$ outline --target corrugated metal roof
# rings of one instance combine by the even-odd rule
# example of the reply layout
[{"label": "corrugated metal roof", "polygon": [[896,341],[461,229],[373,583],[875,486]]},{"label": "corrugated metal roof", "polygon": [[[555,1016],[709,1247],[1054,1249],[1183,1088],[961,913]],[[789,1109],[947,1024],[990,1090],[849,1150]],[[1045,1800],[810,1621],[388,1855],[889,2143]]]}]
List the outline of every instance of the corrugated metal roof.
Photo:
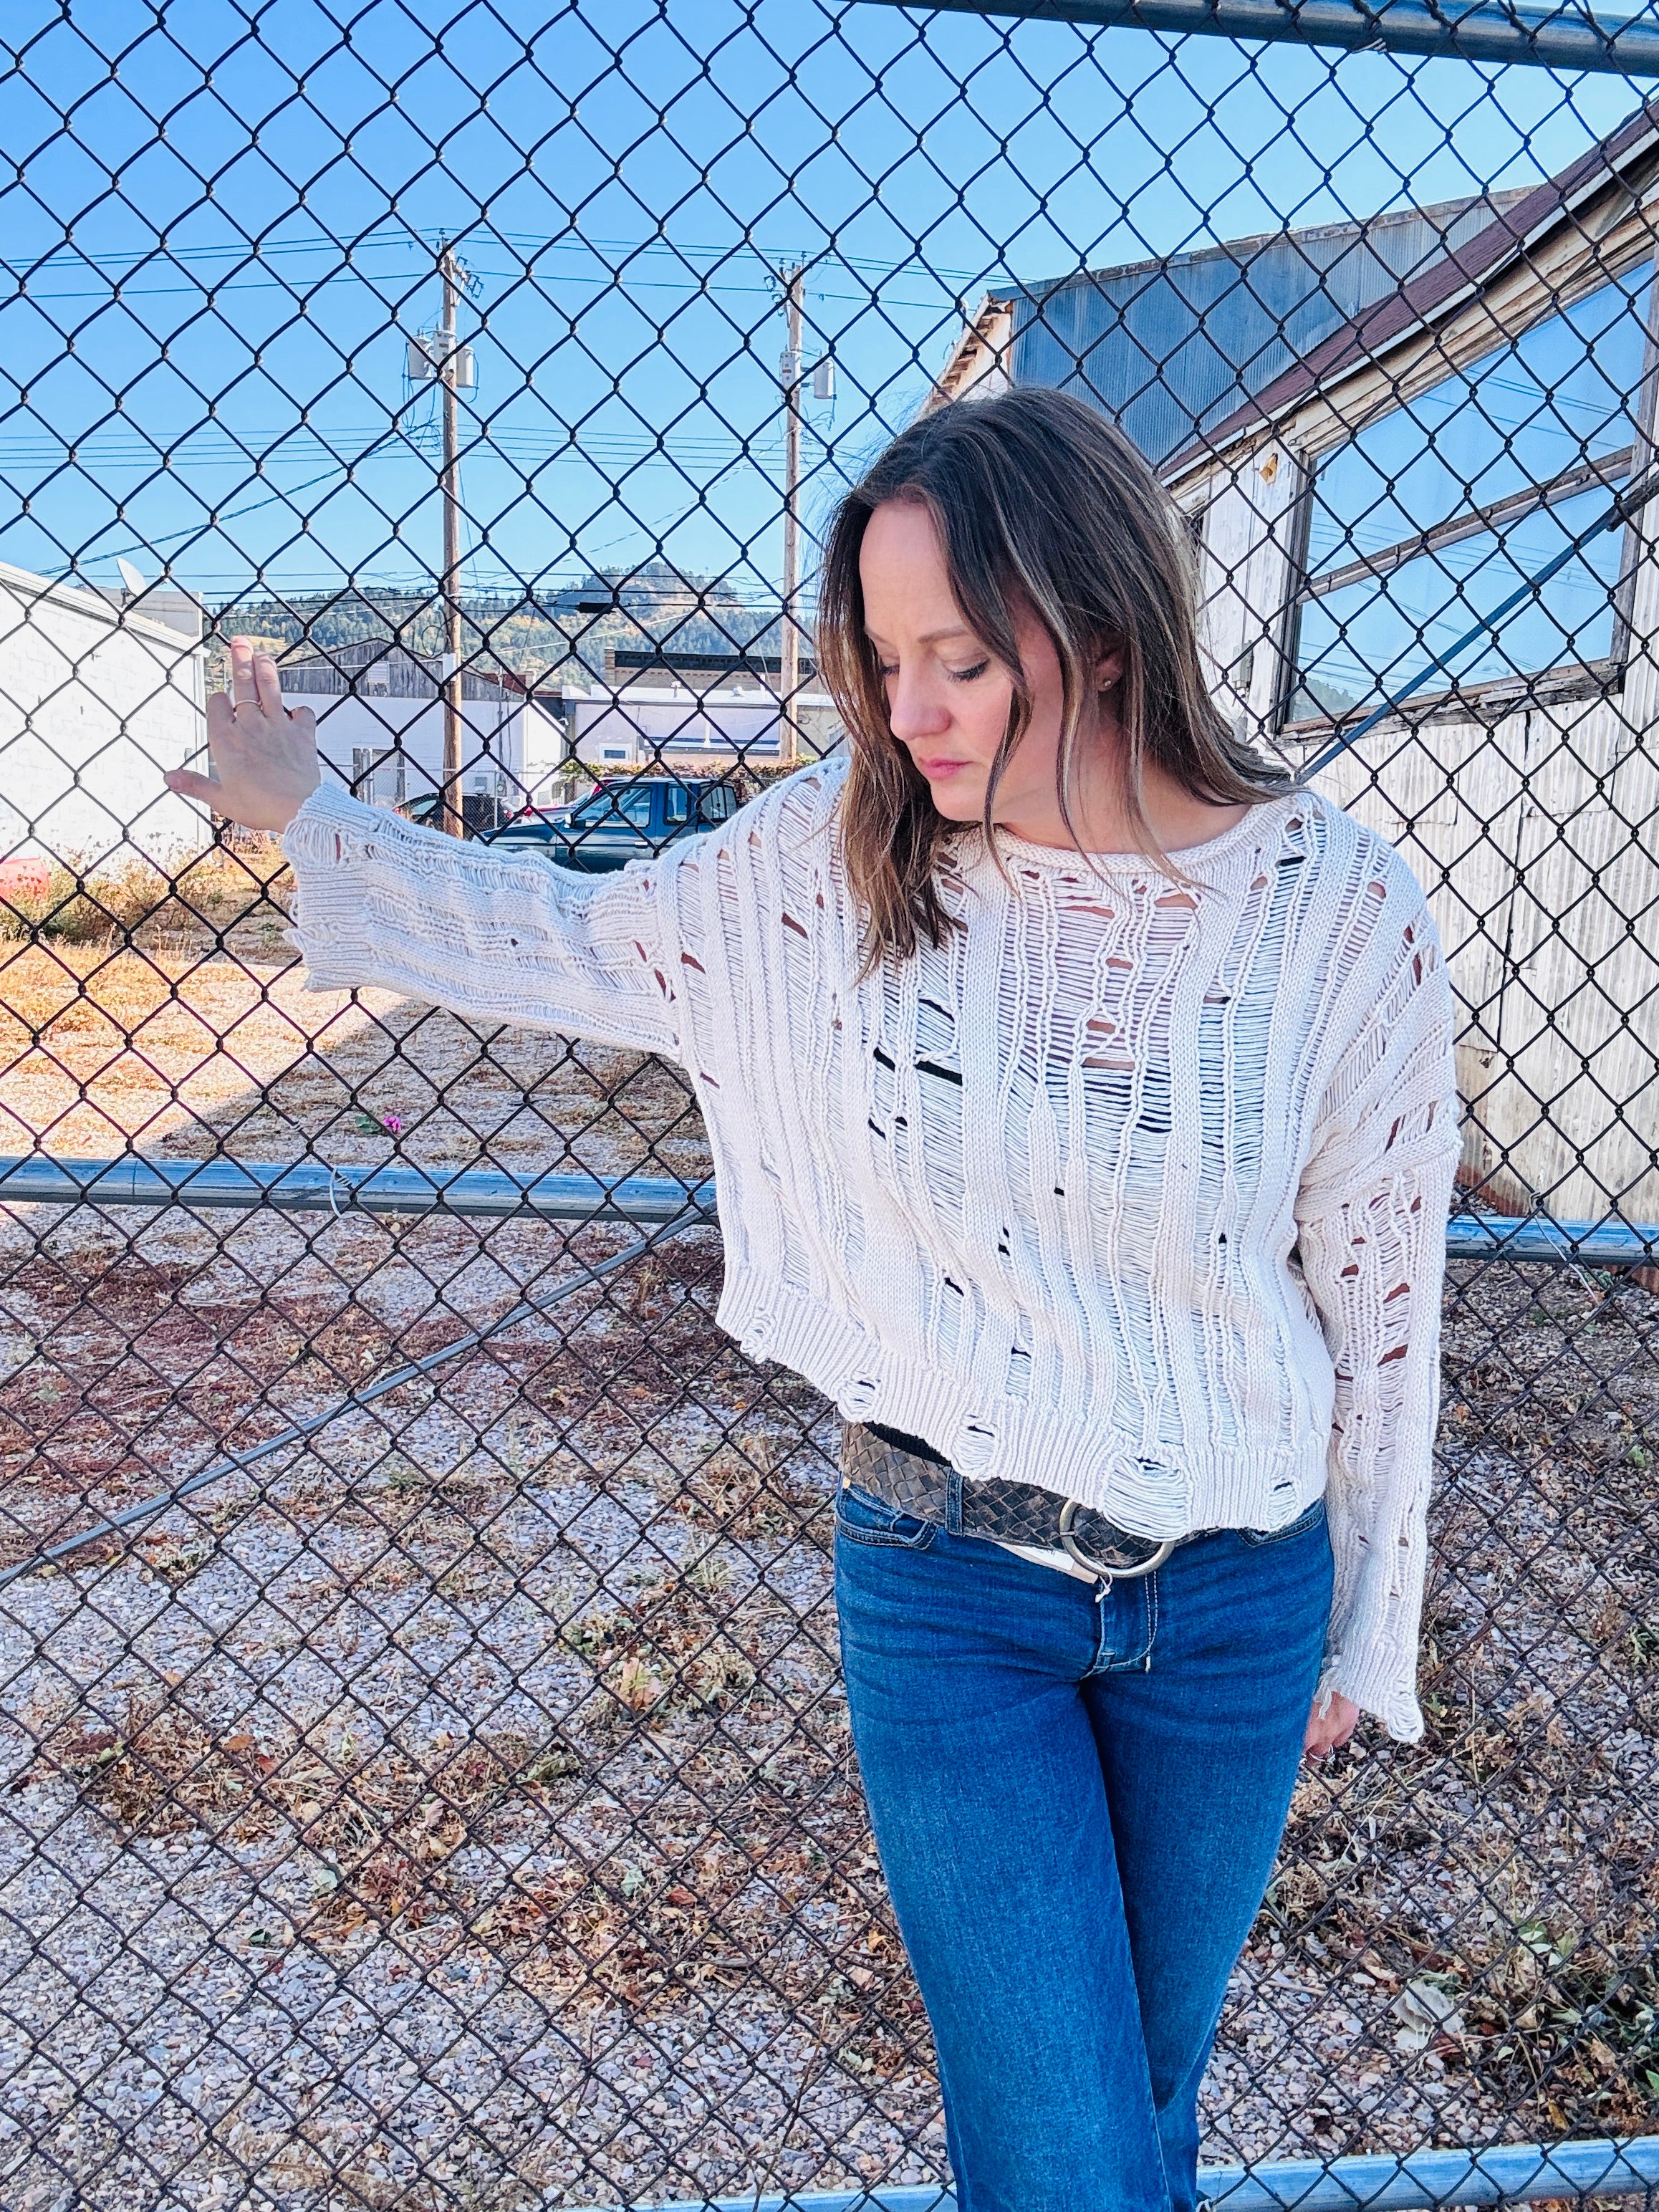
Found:
[{"label": "corrugated metal roof", "polygon": [[1417,279],[1526,195],[1519,191],[1383,214],[1365,222],[1274,233],[1168,259],[1081,274],[1017,295],[1010,368],[1013,383],[1054,386],[1079,393],[1109,414],[1156,465],[1233,412],[1364,309]]},{"label": "corrugated metal roof", "polygon": [[1621,179],[1625,191],[1632,189],[1632,165],[1640,162],[1650,179],[1659,119],[1659,102],[1650,102],[1555,178],[1528,191],[1494,197],[1494,218],[1483,231],[1449,240],[1446,252],[1407,284],[1364,307],[1354,319],[1328,333],[1313,351],[1292,362],[1275,379],[1247,392],[1231,414],[1203,424],[1206,441],[1222,442],[1249,431],[1363,362],[1378,356],[1414,328],[1434,318],[1473,286],[1488,287],[1502,270],[1580,204],[1583,198]]}]

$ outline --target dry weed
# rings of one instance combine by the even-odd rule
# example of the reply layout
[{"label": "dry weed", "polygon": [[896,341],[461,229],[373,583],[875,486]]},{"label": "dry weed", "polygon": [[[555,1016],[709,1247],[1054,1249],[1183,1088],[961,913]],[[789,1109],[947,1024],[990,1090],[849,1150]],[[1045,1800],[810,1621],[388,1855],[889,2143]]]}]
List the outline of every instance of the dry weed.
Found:
[{"label": "dry weed", "polygon": [[21,891],[0,899],[0,939],[76,945],[106,943],[160,930],[211,939],[245,922],[264,919],[283,927],[291,899],[291,882],[279,850],[271,842],[246,851],[221,845],[169,872],[138,857],[107,866],[52,862],[44,890]]},{"label": "dry weed", "polygon": [[132,1708],[120,1729],[86,1717],[64,1727],[43,1747],[51,1768],[73,1780],[84,1800],[129,1835],[160,1838],[202,1830],[246,1844],[282,1833],[325,1862],[313,1913],[301,1930],[319,1942],[343,1937],[368,1922],[420,1924],[441,1910],[468,1910],[477,1901],[452,1889],[445,1863],[467,1844],[488,1838],[491,1820],[515,1799],[545,1811],[551,1790],[580,1771],[580,1762],[562,1737],[538,1743],[514,1735],[465,1744],[427,1769],[391,1747],[362,1759],[348,1737],[326,1754],[303,1742],[284,1753],[262,1747],[246,1723],[216,1736],[198,1717],[169,1705],[143,1714]]}]

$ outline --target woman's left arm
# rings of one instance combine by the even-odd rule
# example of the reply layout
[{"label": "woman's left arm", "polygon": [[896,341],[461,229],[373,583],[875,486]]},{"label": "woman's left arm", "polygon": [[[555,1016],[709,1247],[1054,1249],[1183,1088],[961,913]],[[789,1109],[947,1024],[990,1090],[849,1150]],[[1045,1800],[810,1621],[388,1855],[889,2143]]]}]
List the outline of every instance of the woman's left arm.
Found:
[{"label": "woman's left arm", "polygon": [[1337,1382],[1326,1492],[1336,1573],[1332,1613],[1313,1732],[1317,1735],[1322,1709],[1340,1698],[1377,1716],[1397,1740],[1417,1741],[1424,1727],[1416,1692],[1417,1650],[1426,1557],[1426,1514],[1439,1396],[1439,1337],[1446,1228],[1459,1146],[1453,1052],[1454,1006],[1432,922],[1423,907],[1402,933],[1402,951],[1376,1003],[1327,1085],[1313,1156],[1298,1191],[1297,1211],[1302,1268],[1332,1356]]}]

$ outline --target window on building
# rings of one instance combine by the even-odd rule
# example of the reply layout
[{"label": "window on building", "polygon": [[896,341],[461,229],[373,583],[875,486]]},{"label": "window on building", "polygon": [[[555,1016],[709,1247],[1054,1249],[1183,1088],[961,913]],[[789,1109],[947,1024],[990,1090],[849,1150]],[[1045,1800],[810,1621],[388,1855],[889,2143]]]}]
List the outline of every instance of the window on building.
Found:
[{"label": "window on building", "polygon": [[351,793],[368,804],[403,805],[406,792],[405,760],[401,753],[392,749],[353,747]]},{"label": "window on building", "polygon": [[1437,672],[1418,696],[1607,660],[1616,649],[1616,602],[1626,532],[1620,527],[1595,535],[1549,581],[1462,651],[1450,650],[1604,514],[1636,463],[1650,264],[1644,265],[1373,422],[1319,462],[1310,489],[1304,588],[1296,613],[1291,721],[1339,718],[1374,708],[1431,667]]}]

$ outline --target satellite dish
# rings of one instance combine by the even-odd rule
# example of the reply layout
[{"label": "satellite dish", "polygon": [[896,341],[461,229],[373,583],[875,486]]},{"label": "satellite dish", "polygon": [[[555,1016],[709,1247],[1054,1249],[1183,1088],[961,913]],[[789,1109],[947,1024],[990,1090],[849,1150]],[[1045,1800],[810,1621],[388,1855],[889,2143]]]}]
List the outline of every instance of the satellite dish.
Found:
[{"label": "satellite dish", "polygon": [[128,592],[136,597],[143,594],[148,588],[147,580],[140,571],[127,559],[117,556],[117,566],[123,585]]}]

